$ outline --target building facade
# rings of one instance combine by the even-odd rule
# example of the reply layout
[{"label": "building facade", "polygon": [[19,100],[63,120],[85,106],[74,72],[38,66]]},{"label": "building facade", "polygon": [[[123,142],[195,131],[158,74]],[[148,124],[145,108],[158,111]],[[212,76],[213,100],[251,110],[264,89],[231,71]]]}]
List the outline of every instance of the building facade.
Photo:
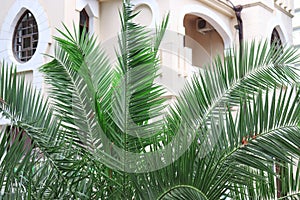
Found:
[{"label": "building facade", "polygon": [[[158,81],[168,88],[170,96],[177,94],[186,78],[195,70],[210,62],[217,55],[224,55],[227,49],[241,40],[247,41],[256,40],[279,40],[283,44],[291,45],[293,38],[292,32],[293,0],[246,0],[242,1],[236,0],[229,1],[223,0],[132,0],[135,10],[141,12],[135,20],[149,28],[154,28],[168,12],[170,16],[167,35],[162,44],[160,54],[162,65],[162,74]],[[44,89],[43,76],[38,71],[38,67],[50,60],[45,54],[53,55],[54,43],[52,36],[59,36],[57,29],[63,30],[63,23],[72,30],[73,24],[81,28],[87,27],[90,33],[94,33],[104,45],[115,43],[117,34],[120,30],[120,23],[118,11],[121,7],[123,0],[0,0],[1,9],[0,16],[0,59],[17,66],[17,72],[25,74],[26,79],[42,90]]]},{"label": "building facade", "polygon": [[294,9],[293,26],[293,40],[295,47],[300,48],[300,1],[295,0],[294,3]]}]

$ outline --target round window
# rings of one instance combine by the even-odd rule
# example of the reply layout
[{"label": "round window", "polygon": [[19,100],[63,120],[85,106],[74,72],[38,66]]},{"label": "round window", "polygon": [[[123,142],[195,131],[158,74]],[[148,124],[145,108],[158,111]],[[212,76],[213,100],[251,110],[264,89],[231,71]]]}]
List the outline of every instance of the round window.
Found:
[{"label": "round window", "polygon": [[35,52],[38,44],[38,27],[35,19],[33,15],[30,11],[26,10],[22,16],[20,18],[17,24],[14,32],[13,41],[13,49],[14,55],[17,60],[21,62],[26,62],[31,59]]}]

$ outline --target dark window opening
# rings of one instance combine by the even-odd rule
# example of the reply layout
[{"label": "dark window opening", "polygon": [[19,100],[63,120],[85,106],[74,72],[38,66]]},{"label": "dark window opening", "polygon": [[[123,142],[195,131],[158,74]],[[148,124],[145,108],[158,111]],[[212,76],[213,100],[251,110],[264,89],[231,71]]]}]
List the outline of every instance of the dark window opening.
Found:
[{"label": "dark window opening", "polygon": [[80,35],[82,35],[84,30],[85,30],[85,34],[86,36],[89,31],[89,17],[85,9],[84,8],[81,12],[80,10],[80,18],[79,23]]},{"label": "dark window opening", "polygon": [[31,59],[35,52],[38,44],[38,27],[35,19],[33,15],[30,11],[26,10],[25,12],[20,18],[15,29],[13,39],[13,49],[14,55],[17,60],[21,62],[26,62]]},{"label": "dark window opening", "polygon": [[274,45],[275,47],[278,51],[282,51],[282,40],[281,42],[280,36],[277,30],[275,29],[274,29],[271,36],[271,45]]}]

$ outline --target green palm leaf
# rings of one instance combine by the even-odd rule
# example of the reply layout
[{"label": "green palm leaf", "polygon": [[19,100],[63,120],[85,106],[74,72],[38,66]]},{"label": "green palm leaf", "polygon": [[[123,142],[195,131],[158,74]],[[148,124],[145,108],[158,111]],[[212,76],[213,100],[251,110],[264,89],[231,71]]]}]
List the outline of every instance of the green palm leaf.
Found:
[{"label": "green palm leaf", "polygon": [[170,189],[158,198],[159,200],[176,199],[194,199],[203,200],[207,200],[207,198],[201,191],[196,188],[189,186],[181,185]]},{"label": "green palm leaf", "polygon": [[[264,180],[264,173],[270,173],[269,177],[274,177],[273,167],[274,157],[288,162],[291,156],[299,158],[299,130],[297,125],[299,121],[299,107],[298,102],[299,94],[293,90],[289,92],[282,89],[278,99],[275,87],[284,83],[296,81],[297,77],[292,67],[297,57],[293,55],[294,49],[287,49],[284,53],[279,55],[273,48],[269,49],[266,44],[256,46],[254,42],[250,47],[245,46],[244,56],[240,61],[234,52],[222,63],[219,58],[213,67],[196,77],[186,87],[178,101],[176,109],[168,119],[170,129],[168,136],[178,132],[178,124],[185,123],[191,125],[190,132],[200,128],[195,133],[196,141],[189,147],[189,151],[171,165],[161,170],[134,178],[135,185],[143,185],[140,194],[144,198],[151,198],[159,196],[161,192],[181,184],[189,185],[198,188],[209,199],[216,199],[224,197],[231,189],[232,185],[237,184],[241,187],[252,187],[246,183],[250,180],[265,188],[268,183],[268,194],[275,192],[271,182],[261,184]],[[270,85],[274,85],[273,96],[268,100],[269,89]],[[229,109],[238,110],[237,120],[229,113],[236,112]],[[157,183],[163,176],[165,181]],[[149,184],[151,189],[146,189]],[[247,140],[247,146],[243,140]],[[190,131],[186,131],[187,136]],[[257,170],[262,171],[258,174]]]}]

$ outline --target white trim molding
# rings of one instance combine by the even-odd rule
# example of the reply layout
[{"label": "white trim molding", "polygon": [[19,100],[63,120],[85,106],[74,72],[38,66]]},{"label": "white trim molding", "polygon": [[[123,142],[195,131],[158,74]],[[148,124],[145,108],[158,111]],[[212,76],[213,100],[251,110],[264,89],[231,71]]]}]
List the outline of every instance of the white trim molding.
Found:
[{"label": "white trim molding", "polygon": [[85,9],[89,17],[89,31],[90,33],[94,33],[94,18],[99,18],[99,4],[98,0],[76,0],[76,10],[80,12],[81,11],[84,9]]},{"label": "white trim molding", "polygon": [[89,16],[90,17],[94,17],[98,18],[99,16],[99,4],[98,0],[76,0],[76,10],[80,11],[85,8]]},{"label": "white trim molding", "polygon": [[224,48],[227,49],[231,47],[233,43],[234,42],[232,33],[230,29],[229,30],[230,25],[225,22],[220,16],[216,14],[216,12],[204,6],[197,4],[191,4],[183,7],[181,13],[180,11],[179,17],[177,22],[178,26],[178,30],[181,34],[185,35],[185,29],[183,25],[184,18],[186,14],[192,14],[200,17],[208,21],[216,30],[219,33],[222,38],[224,42]]}]

